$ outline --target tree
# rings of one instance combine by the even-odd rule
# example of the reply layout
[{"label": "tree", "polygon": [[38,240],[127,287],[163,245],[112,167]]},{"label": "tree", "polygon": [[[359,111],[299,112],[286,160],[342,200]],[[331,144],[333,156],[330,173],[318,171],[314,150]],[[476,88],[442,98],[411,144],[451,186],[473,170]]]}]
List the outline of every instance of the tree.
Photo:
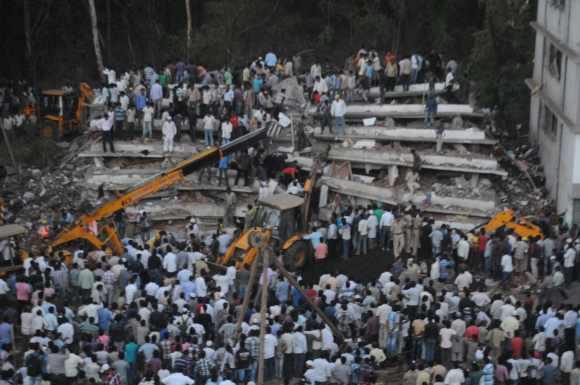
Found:
[{"label": "tree", "polygon": [[95,54],[97,67],[99,73],[99,77],[104,81],[104,67],[102,55],[99,38],[99,33],[97,15],[95,4],[95,0],[88,0],[89,9],[91,20],[92,35]]},{"label": "tree", "polygon": [[523,80],[532,73],[531,57],[533,57],[533,34],[530,33],[529,24],[533,19],[535,14],[534,6],[527,0],[514,0],[510,2],[503,0],[488,0],[481,3],[485,5],[484,25],[482,29],[476,33],[470,59],[470,75],[476,82],[476,97],[479,105],[495,108],[498,127],[506,131],[513,129],[519,123],[528,121],[529,95]]},{"label": "tree", "polygon": [[191,13],[190,0],[185,0],[185,6],[187,21],[187,30],[186,35],[187,33],[186,40],[187,42],[186,47],[187,51],[186,52],[186,57],[189,62],[191,49],[192,27],[192,17]]}]

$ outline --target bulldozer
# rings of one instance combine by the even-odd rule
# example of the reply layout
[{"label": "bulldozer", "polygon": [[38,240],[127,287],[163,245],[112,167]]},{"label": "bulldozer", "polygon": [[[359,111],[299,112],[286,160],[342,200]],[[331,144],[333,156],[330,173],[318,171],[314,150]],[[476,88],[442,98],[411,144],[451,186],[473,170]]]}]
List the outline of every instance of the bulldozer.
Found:
[{"label": "bulldozer", "polygon": [[237,269],[245,269],[252,264],[258,252],[256,248],[252,247],[249,237],[254,232],[267,232],[274,243],[274,247],[282,257],[282,262],[286,269],[292,271],[300,270],[306,266],[312,253],[310,242],[304,238],[309,223],[311,199],[318,175],[321,170],[321,162],[317,160],[313,165],[310,175],[304,186],[304,197],[284,193],[272,195],[258,200],[258,205],[254,223],[246,224],[246,228],[230,245],[223,256],[218,258],[218,263],[222,265],[235,265]]},{"label": "bulldozer", "polygon": [[301,221],[298,220],[305,202],[305,198],[285,193],[281,193],[259,199],[254,226],[246,228],[230,245],[225,254],[218,259],[218,263],[222,265],[235,265],[237,269],[243,269],[252,264],[257,255],[258,251],[250,242],[251,235],[255,233],[265,233],[272,239],[275,249],[280,251],[284,265],[289,270],[297,270],[305,266],[307,259],[309,242],[303,239],[303,233],[305,229],[301,227]]},{"label": "bulldozer", "polygon": [[531,238],[533,237],[543,239],[543,233],[539,226],[536,225],[526,218],[524,217],[517,219],[514,210],[510,209],[506,209],[498,213],[486,224],[483,227],[487,233],[493,233],[505,228],[513,230],[514,233],[524,238]]},{"label": "bulldozer", "polygon": [[64,89],[50,89],[41,91],[40,105],[41,123],[41,134],[45,137],[53,138],[55,140],[59,140],[67,134],[78,131],[86,121],[87,117],[87,107],[94,96],[92,88],[86,83],[80,83],[78,90]]}]

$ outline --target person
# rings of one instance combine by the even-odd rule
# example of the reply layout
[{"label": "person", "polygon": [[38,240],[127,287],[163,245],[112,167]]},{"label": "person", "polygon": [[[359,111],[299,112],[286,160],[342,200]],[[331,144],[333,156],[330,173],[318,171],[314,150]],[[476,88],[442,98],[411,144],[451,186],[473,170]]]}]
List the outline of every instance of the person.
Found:
[{"label": "person", "polygon": [[214,117],[209,113],[204,116],[203,121],[204,135],[205,141],[205,145],[209,147],[209,146],[213,146],[214,142],[213,134],[214,128]]},{"label": "person", "polygon": [[221,124],[221,132],[222,144],[226,144],[230,142],[231,140],[232,133],[233,129],[232,123],[228,120],[223,120]]},{"label": "person", "polygon": [[175,123],[168,114],[162,127],[163,143],[163,149],[164,153],[172,153],[174,150],[174,138],[177,132]]},{"label": "person", "polygon": [[404,91],[408,91],[410,85],[412,65],[408,55],[405,55],[399,62],[399,68],[400,82],[402,85]]},{"label": "person", "polygon": [[398,259],[401,255],[403,251],[405,245],[404,224],[401,216],[396,216],[393,221],[391,226],[392,230],[393,240],[393,254],[395,259]]},{"label": "person", "polygon": [[224,217],[225,219],[225,224],[228,226],[232,226],[234,223],[234,219],[235,211],[237,203],[237,197],[235,193],[228,187],[226,189],[226,208]]},{"label": "person", "polygon": [[126,115],[126,111],[121,104],[122,103],[117,103],[114,110],[114,129],[117,135],[117,137],[122,137],[123,135],[124,128]]},{"label": "person", "polygon": [[116,152],[114,151],[113,135],[113,123],[114,117],[112,111],[107,114],[102,116],[100,123],[100,127],[102,132],[102,142],[103,152],[106,153],[107,151],[107,145],[112,153]]},{"label": "person", "polygon": [[337,94],[331,106],[331,115],[334,119],[336,134],[340,137],[344,137],[345,133],[345,123],[346,105],[340,94]]},{"label": "person", "polygon": [[510,280],[512,272],[513,272],[513,263],[512,254],[510,253],[505,253],[501,258],[501,277],[502,285],[509,285]]},{"label": "person", "polygon": [[150,91],[149,97],[154,107],[155,111],[155,116],[158,117],[161,115],[161,111],[163,95],[163,89],[161,85],[159,80],[156,80],[154,84],[151,86]]},{"label": "person", "polygon": [[321,127],[321,134],[324,134],[326,128],[328,128],[329,134],[332,134],[333,131],[332,126],[331,105],[329,100],[327,96],[323,95],[324,96],[320,98],[320,102],[317,106],[317,110],[319,115]]},{"label": "person", "polygon": [[425,111],[425,124],[427,128],[431,128],[437,113],[438,106],[437,97],[435,93],[435,85],[433,79],[429,83],[429,89],[427,93]]},{"label": "person", "polygon": [[143,115],[142,120],[143,127],[142,128],[142,136],[144,139],[148,138],[152,138],[152,134],[153,116],[155,111],[152,103],[148,103],[143,109],[142,111]]},{"label": "person", "polygon": [[226,181],[225,182],[225,186],[229,189],[229,179],[228,172],[229,168],[230,156],[224,156],[219,160],[218,165],[218,174],[219,172],[218,185],[221,186],[222,184],[222,180]]},{"label": "person", "polygon": [[447,73],[445,79],[445,95],[447,99],[448,102],[452,102],[456,100],[453,93],[454,91],[455,76],[452,68],[448,68]]}]

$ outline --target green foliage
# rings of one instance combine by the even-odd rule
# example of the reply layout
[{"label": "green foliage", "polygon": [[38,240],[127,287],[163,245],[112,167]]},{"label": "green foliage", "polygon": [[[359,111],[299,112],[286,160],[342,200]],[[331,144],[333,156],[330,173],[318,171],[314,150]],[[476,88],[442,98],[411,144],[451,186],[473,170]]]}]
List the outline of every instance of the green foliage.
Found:
[{"label": "green foliage", "polygon": [[529,108],[529,92],[524,83],[524,79],[532,74],[533,44],[534,40],[529,25],[535,14],[534,7],[527,0],[515,0],[508,2],[504,0],[487,0],[485,4],[485,20],[483,29],[474,34],[474,44],[470,57],[471,77],[477,82],[476,94],[479,105],[492,107],[497,110],[498,125],[506,130],[514,129],[516,124],[527,121]]}]

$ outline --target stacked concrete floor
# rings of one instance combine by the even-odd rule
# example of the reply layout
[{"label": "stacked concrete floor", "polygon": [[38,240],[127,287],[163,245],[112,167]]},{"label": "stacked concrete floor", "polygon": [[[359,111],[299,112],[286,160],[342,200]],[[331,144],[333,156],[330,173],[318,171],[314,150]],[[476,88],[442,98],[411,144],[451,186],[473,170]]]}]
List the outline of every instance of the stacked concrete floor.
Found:
[{"label": "stacked concrete floor", "polygon": [[[321,132],[315,110],[310,106],[294,104],[288,114],[293,117],[293,127],[280,129],[268,143],[268,151],[274,152],[282,150],[303,169],[309,170],[315,157],[324,152],[327,159],[327,167],[319,183],[324,193],[320,211],[323,215],[331,212],[338,202],[353,204],[381,203],[392,205],[413,203],[438,220],[452,223],[457,227],[468,228],[484,221],[497,211],[497,199],[493,184],[507,175],[491,153],[495,142],[480,128],[482,115],[468,105],[440,104],[438,118],[446,125],[442,151],[436,152],[436,136],[434,130],[426,127],[423,122],[424,104],[404,104],[421,98],[421,86],[416,86],[407,94],[397,89],[386,103],[365,103],[359,98],[347,107],[347,121],[346,138],[336,138],[333,133]],[[117,153],[102,153],[101,143],[95,143],[78,154],[80,158],[94,160],[85,175],[85,185],[93,194],[95,205],[117,192],[123,191],[152,177],[203,148],[202,142],[192,143],[186,135],[170,157],[163,153],[161,141],[157,139],[144,143],[141,139],[115,142]],[[130,220],[134,221],[140,209],[148,211],[159,226],[184,223],[192,216],[198,217],[209,230],[225,212],[223,206],[225,186],[217,186],[215,173],[211,183],[199,183],[199,173],[195,173],[172,189],[155,194],[139,204],[127,210]],[[246,205],[255,201],[259,186],[255,183],[249,186],[232,186],[238,194],[238,215],[243,216]],[[312,145],[306,152],[294,152],[292,136],[299,124],[305,125]],[[407,175],[414,162],[411,149],[415,149],[422,161],[418,175]],[[363,119],[376,118],[376,122],[370,126],[363,125]],[[235,171],[230,171],[230,185],[234,182]]]}]

